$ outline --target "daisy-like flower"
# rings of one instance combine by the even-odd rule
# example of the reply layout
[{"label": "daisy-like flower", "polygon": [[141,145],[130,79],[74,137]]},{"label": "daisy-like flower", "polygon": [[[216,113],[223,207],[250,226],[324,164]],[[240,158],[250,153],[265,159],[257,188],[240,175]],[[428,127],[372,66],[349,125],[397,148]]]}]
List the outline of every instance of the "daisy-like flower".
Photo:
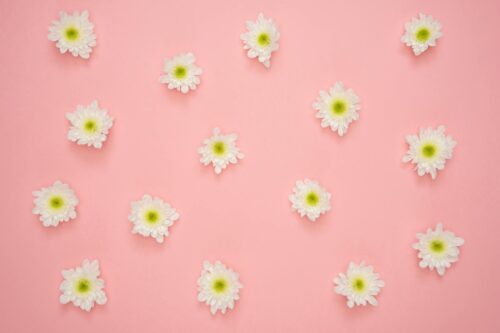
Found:
[{"label": "daisy-like flower", "polygon": [[235,134],[221,134],[219,128],[214,128],[212,137],[211,137],[203,141],[203,146],[198,149],[199,154],[201,155],[200,162],[205,165],[212,164],[216,174],[220,174],[230,163],[235,164],[237,163],[238,159],[243,159],[244,155],[236,145],[237,135]]},{"label": "daisy-like flower", "polygon": [[336,284],[335,291],[338,294],[345,296],[347,299],[347,306],[350,308],[361,305],[365,306],[367,303],[376,306],[378,303],[375,297],[386,284],[380,279],[378,274],[374,272],[373,266],[367,266],[363,261],[358,265],[352,262],[349,265],[346,274],[340,273],[339,276],[333,279],[334,284]]},{"label": "daisy-like flower", "polygon": [[427,16],[420,13],[418,18],[414,18],[405,24],[405,34],[401,38],[402,42],[413,49],[414,54],[417,56],[427,50],[429,46],[434,47],[438,38],[442,37],[441,24],[431,16]]},{"label": "daisy-like flower", "polygon": [[165,75],[160,77],[160,82],[168,85],[168,89],[175,89],[184,93],[188,93],[190,89],[195,90],[200,83],[200,79],[199,77],[202,73],[202,69],[195,65],[195,56],[190,52],[188,53],[180,54],[170,59],[165,59],[164,69]]},{"label": "daisy-like flower", "polygon": [[93,31],[94,25],[88,20],[89,14],[85,9],[81,14],[75,10],[71,16],[62,10],[59,14],[61,19],[52,22],[52,24],[49,28],[48,40],[56,42],[57,47],[61,53],[66,53],[68,50],[74,57],[79,56],[84,59],[88,59],[92,50],[92,48],[96,46],[96,36]]},{"label": "daisy-like flower", "polygon": [[145,237],[154,237],[158,243],[162,243],[169,234],[168,229],[180,216],[174,208],[159,198],[154,198],[149,195],[144,195],[142,199],[131,203],[131,212],[128,218],[133,224],[133,228],[132,233],[141,235]]},{"label": "daisy-like flower", "polygon": [[107,302],[107,298],[103,289],[104,287],[104,281],[99,278],[100,272],[98,260],[89,261],[88,259],[84,259],[81,266],[66,270],[62,270],[62,275],[64,279],[60,286],[60,290],[62,293],[60,297],[60,303],[65,304],[72,302],[74,306],[79,307],[83,310],[90,311],[93,307],[95,303],[102,305]]},{"label": "daisy-like flower", "polygon": [[321,127],[325,128],[330,127],[332,131],[337,132],[341,137],[345,134],[351,122],[358,119],[359,117],[358,111],[360,110],[359,99],[352,89],[346,89],[342,83],[343,82],[337,82],[330,88],[328,92],[321,90],[316,102],[313,104],[313,108],[318,111],[315,117],[321,119]]},{"label": "daisy-like flower", "polygon": [[416,165],[415,168],[419,176],[430,174],[433,180],[437,175],[437,170],[443,170],[445,166],[446,160],[451,159],[454,147],[456,146],[456,143],[451,136],[445,136],[445,126],[439,126],[436,130],[432,128],[420,129],[419,135],[410,135],[406,136],[406,140],[409,146],[409,148],[402,160],[404,162],[410,162]]},{"label": "daisy-like flower", "polygon": [[239,290],[244,286],[240,283],[238,273],[227,267],[219,261],[217,261],[213,264],[207,261],[204,261],[201,275],[198,280],[198,301],[203,302],[207,305],[209,305],[212,315],[215,315],[218,310],[225,314],[227,308],[232,309],[234,308],[234,304],[239,298]]},{"label": "daisy-like flower", "polygon": [[69,129],[67,137],[70,141],[75,142],[80,145],[92,146],[99,149],[102,147],[103,143],[106,139],[109,131],[113,124],[113,118],[108,115],[107,110],[99,108],[97,101],[92,101],[90,105],[86,106],[78,105],[76,111],[66,114],[66,118],[70,121],[71,125]]},{"label": "daisy-like flower", "polygon": [[331,195],[327,190],[320,186],[318,182],[307,179],[297,181],[292,193],[289,197],[289,199],[292,204],[292,211],[297,211],[301,217],[307,216],[310,221],[315,221],[320,215],[325,213],[331,209],[330,203]]},{"label": "daisy-like flower", "polygon": [[412,247],[418,251],[419,265],[422,268],[428,268],[432,271],[435,267],[440,276],[444,275],[446,269],[450,267],[452,263],[458,261],[460,252],[459,247],[463,245],[464,241],[462,238],[458,237],[452,232],[443,230],[442,224],[437,224],[436,229],[428,228],[426,233],[418,233],[417,236],[418,242],[413,244]]},{"label": "daisy-like flower", "polygon": [[74,192],[68,185],[57,180],[53,185],[33,192],[35,197],[34,202],[35,206],[32,211],[35,214],[40,215],[39,219],[45,227],[53,226],[53,227],[57,226],[60,222],[66,222],[77,217],[76,208],[79,201]]},{"label": "daisy-like flower", "polygon": [[261,12],[258,16],[257,21],[246,21],[247,32],[243,33],[240,37],[244,44],[244,49],[247,50],[247,56],[252,59],[255,58],[267,68],[270,67],[271,54],[279,48],[278,42],[280,35],[276,26],[271,19],[266,19]]}]

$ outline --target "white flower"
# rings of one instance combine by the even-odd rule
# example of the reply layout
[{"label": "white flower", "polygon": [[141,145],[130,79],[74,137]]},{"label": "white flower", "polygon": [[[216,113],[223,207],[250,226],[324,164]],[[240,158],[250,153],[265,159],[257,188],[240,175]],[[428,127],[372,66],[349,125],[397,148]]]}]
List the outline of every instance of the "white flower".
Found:
[{"label": "white flower", "polygon": [[93,31],[94,26],[88,19],[89,13],[85,10],[80,15],[78,11],[74,11],[72,15],[68,15],[67,13],[62,11],[59,13],[60,19],[52,22],[52,26],[49,27],[49,32],[48,39],[55,42],[61,53],[66,53],[68,50],[74,57],[79,56],[84,59],[88,59],[92,50],[92,47],[96,47],[96,36]]},{"label": "white flower", "polygon": [[210,306],[210,310],[213,316],[219,309],[224,315],[227,308],[232,309],[234,308],[234,304],[239,298],[239,289],[243,288],[242,284],[239,281],[239,275],[231,269],[227,267],[219,261],[217,261],[213,264],[207,261],[204,261],[201,275],[198,280],[198,301],[202,302]]},{"label": "white flower", "polygon": [[202,73],[202,69],[195,65],[195,56],[191,53],[186,53],[175,56],[170,59],[165,59],[164,72],[166,74],[160,77],[160,82],[168,85],[168,89],[175,89],[183,93],[187,93],[190,89],[195,90],[200,83],[200,79],[199,77]]},{"label": "white flower", "polygon": [[113,124],[113,118],[107,114],[107,110],[99,108],[97,101],[93,101],[89,106],[78,105],[76,111],[66,114],[66,118],[70,121],[71,125],[68,132],[67,138],[72,142],[76,142],[80,145],[92,146],[98,149],[102,147],[103,143],[106,139],[109,131]]},{"label": "white flower", "polygon": [[456,143],[451,136],[445,136],[445,126],[439,126],[436,131],[432,128],[421,128],[418,136],[416,135],[410,135],[406,136],[406,140],[409,146],[409,148],[402,160],[406,163],[411,161],[414,164],[416,164],[415,168],[419,176],[422,176],[428,173],[431,175],[432,179],[435,179],[437,175],[437,170],[443,170],[447,159],[451,159],[454,147],[456,146]]},{"label": "white flower", "polygon": [[418,258],[420,258],[419,267],[424,268],[428,267],[431,270],[436,269],[439,275],[443,276],[445,274],[445,270],[450,267],[452,263],[458,261],[459,253],[459,246],[463,246],[464,242],[463,238],[456,237],[454,233],[449,231],[444,231],[442,224],[437,224],[436,229],[428,228],[425,234],[423,233],[417,233],[418,242],[413,244],[412,247],[418,251]]},{"label": "white flower", "polygon": [[321,90],[316,102],[313,104],[313,108],[318,111],[315,117],[321,119],[321,127],[325,128],[330,127],[332,131],[337,132],[341,137],[345,134],[351,122],[358,119],[359,117],[358,111],[360,110],[359,99],[352,89],[345,89],[342,82],[337,82],[330,88],[328,92]]},{"label": "white flower", "polygon": [[330,205],[331,194],[321,187],[318,182],[307,179],[301,181],[297,181],[292,194],[288,197],[292,204],[292,211],[298,211],[301,217],[307,216],[310,221],[315,221],[320,215],[325,213],[330,210],[331,206]]},{"label": "white flower", "polygon": [[434,47],[438,38],[442,37],[441,28],[441,24],[431,16],[427,16],[421,13],[418,18],[414,18],[405,24],[405,34],[401,37],[401,41],[408,46],[412,47],[414,54],[418,56],[422,53],[427,50],[429,46]]},{"label": "white flower", "polygon": [[336,285],[335,290],[336,293],[347,297],[347,306],[350,308],[361,305],[365,306],[367,303],[376,306],[378,303],[375,297],[385,285],[384,281],[380,280],[378,274],[374,272],[373,267],[365,265],[363,261],[358,265],[352,262],[350,263],[346,274],[341,273],[339,276],[334,278],[333,281]]},{"label": "white flower", "polygon": [[72,302],[74,306],[79,307],[83,310],[90,311],[93,307],[95,302],[101,306],[107,302],[107,298],[104,292],[104,281],[99,278],[100,273],[98,260],[89,261],[88,258],[82,261],[82,266],[66,270],[62,270],[62,275],[64,279],[60,286],[60,290],[62,293],[60,297],[60,303],[65,304]]},{"label": "white flower", "polygon": [[242,33],[240,37],[244,44],[244,49],[247,50],[247,54],[249,58],[258,58],[258,61],[263,64],[266,68],[270,67],[271,54],[279,48],[278,42],[280,35],[275,24],[273,23],[272,19],[266,19],[262,13],[259,13],[257,21],[247,21],[246,24],[248,32]]},{"label": "white flower", "polygon": [[142,199],[131,203],[131,212],[128,218],[133,224],[133,228],[132,233],[136,234],[137,233],[143,236],[155,238],[158,243],[162,243],[165,237],[169,235],[168,229],[180,216],[174,208],[159,198],[154,198],[149,195],[144,195]]},{"label": "white flower", "polygon": [[237,163],[238,159],[243,159],[244,155],[236,145],[237,135],[235,134],[226,134],[228,135],[221,134],[219,128],[214,128],[212,137],[211,137],[203,141],[203,146],[198,149],[199,154],[201,155],[200,162],[205,165],[212,164],[216,174],[220,174],[230,163],[235,164]]},{"label": "white flower", "polygon": [[35,206],[32,211],[35,214],[40,215],[40,220],[45,227],[56,226],[61,222],[66,222],[77,217],[76,207],[79,202],[74,192],[70,187],[70,186],[59,181],[56,181],[53,185],[33,192],[35,197],[34,202]]}]

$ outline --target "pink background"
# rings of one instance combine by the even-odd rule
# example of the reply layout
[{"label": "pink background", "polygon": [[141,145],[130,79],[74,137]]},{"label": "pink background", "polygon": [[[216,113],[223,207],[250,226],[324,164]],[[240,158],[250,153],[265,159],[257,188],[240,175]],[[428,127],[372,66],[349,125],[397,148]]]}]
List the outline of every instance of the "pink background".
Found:
[{"label": "pink background", "polygon": [[[499,332],[499,204],[500,120],[498,47],[500,5],[498,1],[457,0],[441,1],[220,1],[17,1],[1,0],[0,17],[0,85],[1,211],[0,255],[1,269],[0,332],[490,332]],[[453,157],[436,181],[418,177],[411,167],[400,162],[406,148],[405,135],[417,132],[419,127],[443,124],[458,143]],[[244,288],[233,312],[212,317],[207,307],[196,300],[196,282],[204,259],[219,259],[240,273]],[[79,265],[84,258],[99,258],[109,300],[89,313],[58,302],[61,269]],[[416,253],[411,247],[415,234],[441,222],[466,240],[459,262],[440,279],[435,272],[418,269]],[[320,126],[311,107],[319,91],[340,80],[357,92],[363,104],[359,119],[343,138]],[[99,42],[88,62],[59,52],[47,39],[48,27],[59,11],[88,10]],[[171,203],[182,214],[164,245],[131,233],[128,204],[148,192]],[[387,285],[378,297],[379,306],[348,310],[344,298],[333,292],[332,278],[347,267],[350,260],[372,263]],[[96,98],[117,120],[102,151],[80,146],[66,140],[68,124],[64,114]],[[76,221],[45,229],[32,213],[32,191],[58,179],[70,183],[80,199]],[[255,19],[260,11],[274,19],[281,31],[280,50],[273,55],[271,70],[246,57],[239,38],[248,19]],[[197,149],[214,127],[239,134],[238,144],[247,157],[218,176],[199,163]],[[288,197],[296,179],[317,178],[332,194],[332,210],[313,224],[290,212]],[[192,50],[204,71],[199,89],[185,96],[158,83],[165,57]],[[431,14],[442,22],[444,35],[437,46],[418,58],[399,41],[405,22],[420,12]]]}]

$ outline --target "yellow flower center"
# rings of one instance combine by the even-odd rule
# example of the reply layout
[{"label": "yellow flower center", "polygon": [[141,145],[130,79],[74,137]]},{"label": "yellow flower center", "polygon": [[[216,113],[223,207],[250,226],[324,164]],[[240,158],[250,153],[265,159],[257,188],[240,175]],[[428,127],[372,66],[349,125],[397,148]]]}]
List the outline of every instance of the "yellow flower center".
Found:
[{"label": "yellow flower center", "polygon": [[360,293],[364,291],[366,288],[366,284],[364,279],[360,277],[356,277],[358,278],[353,279],[351,283],[352,289],[356,292]]},{"label": "yellow flower center", "polygon": [[145,220],[150,224],[156,224],[159,220],[160,216],[157,210],[148,210],[145,214]]},{"label": "yellow flower center", "polygon": [[429,143],[422,145],[421,151],[422,155],[426,158],[431,159],[435,156],[437,152],[437,148],[435,144]]},{"label": "yellow flower center", "polygon": [[331,111],[334,116],[340,116],[344,114],[348,109],[348,105],[346,101],[340,99],[333,101],[333,102],[331,106]]},{"label": "yellow flower center", "polygon": [[446,248],[446,246],[445,242],[439,239],[434,239],[429,243],[429,247],[430,251],[436,253],[436,254],[440,254],[444,252]]},{"label": "yellow flower center", "polygon": [[317,193],[315,192],[309,192],[306,196],[306,201],[309,206],[315,206],[319,203],[319,199],[320,199]]},{"label": "yellow flower center", "polygon": [[429,29],[425,27],[423,27],[416,31],[415,36],[416,40],[421,43],[425,43],[430,37],[431,33]]},{"label": "yellow flower center", "polygon": [[88,279],[84,278],[82,278],[77,281],[76,280],[75,289],[76,291],[81,294],[85,294],[89,292],[91,289],[91,283]]},{"label": "yellow flower center", "polygon": [[64,207],[64,200],[61,196],[57,195],[53,195],[49,200],[49,205],[52,210],[57,211]]},{"label": "yellow flower center", "polygon": [[223,156],[226,152],[226,146],[224,142],[222,141],[216,141],[215,143],[214,141],[212,148],[214,155],[219,156]]},{"label": "yellow flower center", "polygon": [[74,41],[78,40],[80,34],[78,29],[76,27],[72,26],[69,27],[65,29],[65,36],[68,41]]},{"label": "yellow flower center", "polygon": [[176,66],[174,69],[173,73],[175,78],[180,79],[182,79],[186,77],[187,73],[187,68],[183,66]]},{"label": "yellow flower center", "polygon": [[269,45],[271,43],[271,39],[269,35],[267,33],[263,32],[259,34],[257,38],[257,42],[261,47],[265,47]]},{"label": "yellow flower center", "polygon": [[98,131],[98,122],[93,119],[89,119],[87,120],[86,120],[83,126],[84,129],[86,133],[92,134]]},{"label": "yellow flower center", "polygon": [[228,286],[228,285],[227,281],[223,278],[218,278],[213,281],[212,287],[215,293],[219,294],[223,293],[227,290]]}]

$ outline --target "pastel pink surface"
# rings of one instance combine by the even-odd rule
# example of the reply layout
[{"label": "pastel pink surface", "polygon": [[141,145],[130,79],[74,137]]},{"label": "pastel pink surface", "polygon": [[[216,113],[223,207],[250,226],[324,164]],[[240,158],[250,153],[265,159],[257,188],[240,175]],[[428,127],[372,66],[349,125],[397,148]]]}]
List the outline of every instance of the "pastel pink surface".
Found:
[{"label": "pastel pink surface", "polygon": [[[0,1],[0,78],[1,219],[3,226],[0,236],[1,332],[473,332],[500,332],[500,299],[498,253],[500,181],[498,175],[500,130],[498,18],[500,11],[499,1],[259,1],[4,1]],[[406,149],[405,135],[417,132],[420,126],[444,125],[458,143],[452,159],[434,182],[428,177],[420,178],[401,159]],[[59,305],[60,270],[79,265],[84,258],[99,259],[109,301],[88,314],[70,305]],[[196,282],[204,260],[219,259],[240,273],[244,288],[233,312],[212,317],[207,306],[197,302]],[[436,273],[420,269],[412,245],[416,234],[439,222],[465,239],[460,259],[441,279]],[[89,9],[98,44],[88,61],[61,54],[47,38],[48,27],[61,10],[71,11]],[[360,118],[342,138],[320,126],[312,106],[320,89],[326,89],[337,80],[356,91],[362,102]],[[351,260],[371,263],[386,282],[377,307],[347,309],[344,298],[334,293],[332,280]],[[164,245],[131,233],[129,203],[147,193],[164,198],[182,214]],[[64,114],[97,98],[116,120],[102,151],[75,145],[66,139],[68,124]],[[76,221],[45,229],[32,213],[32,191],[58,179],[70,183],[80,199]],[[245,56],[239,37],[247,21],[261,12],[275,20],[281,33],[280,50],[273,55],[270,70]],[[199,163],[197,149],[214,127],[239,134],[238,144],[247,157],[218,176]],[[332,193],[332,210],[313,224],[291,212],[288,198],[295,181],[307,177],[318,180]],[[185,96],[158,83],[165,57],[192,50],[204,72],[198,90]],[[420,12],[433,15],[444,27],[437,47],[416,58],[399,40],[405,23]]]}]

